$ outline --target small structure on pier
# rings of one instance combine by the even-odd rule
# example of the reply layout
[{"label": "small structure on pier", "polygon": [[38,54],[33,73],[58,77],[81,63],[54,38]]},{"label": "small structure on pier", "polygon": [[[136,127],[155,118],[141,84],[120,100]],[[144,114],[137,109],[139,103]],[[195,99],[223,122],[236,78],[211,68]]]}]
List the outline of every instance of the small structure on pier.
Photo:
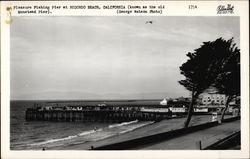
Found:
[{"label": "small structure on pier", "polygon": [[164,105],[167,106],[167,101],[165,97],[160,103],[160,105]]}]

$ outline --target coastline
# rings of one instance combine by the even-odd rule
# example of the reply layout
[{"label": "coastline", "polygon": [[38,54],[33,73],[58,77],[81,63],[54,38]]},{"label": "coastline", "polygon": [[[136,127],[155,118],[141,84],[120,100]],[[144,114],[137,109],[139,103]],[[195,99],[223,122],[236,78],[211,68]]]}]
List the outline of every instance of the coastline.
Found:
[{"label": "coastline", "polygon": [[[52,147],[47,150],[88,150],[92,148],[90,147],[98,147],[104,145],[120,142],[137,138],[138,137],[142,137],[146,136],[160,133],[176,129],[182,128],[185,120],[185,118],[173,118],[175,119],[164,120],[142,127],[126,133],[113,136],[109,138],[105,138],[105,139],[94,142],[90,142],[80,143],[80,142],[69,145],[66,146],[66,145],[58,147]],[[194,116],[194,117],[191,122],[191,125],[196,125],[208,122],[211,117],[210,115],[206,115],[204,116]]]}]

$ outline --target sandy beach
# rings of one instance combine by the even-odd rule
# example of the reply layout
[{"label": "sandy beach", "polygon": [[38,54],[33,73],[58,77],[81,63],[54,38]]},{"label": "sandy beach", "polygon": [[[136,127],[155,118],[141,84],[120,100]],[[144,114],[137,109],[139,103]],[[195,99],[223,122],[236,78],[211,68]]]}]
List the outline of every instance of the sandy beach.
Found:
[{"label": "sandy beach", "polygon": [[[182,128],[185,120],[185,118],[173,118],[175,119],[164,120],[137,129],[136,130],[115,136],[94,142],[89,142],[81,144],[80,139],[80,137],[78,140],[79,144],[74,144],[70,145],[60,146],[60,149],[75,150],[86,150],[91,149],[91,146],[95,147],[124,141],[137,138],[155,134],[165,132],[176,129]],[[210,122],[212,118],[211,115],[198,115],[193,117],[190,124],[191,125],[197,125],[203,123]],[[53,149],[57,151],[58,147],[52,147],[48,149]]]}]

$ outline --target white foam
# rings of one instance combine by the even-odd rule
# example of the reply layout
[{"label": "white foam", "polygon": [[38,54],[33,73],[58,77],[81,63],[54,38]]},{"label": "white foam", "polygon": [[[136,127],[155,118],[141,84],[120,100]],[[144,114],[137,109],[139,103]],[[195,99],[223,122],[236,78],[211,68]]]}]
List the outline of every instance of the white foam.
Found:
[{"label": "white foam", "polygon": [[29,145],[33,146],[44,145],[50,143],[61,141],[67,140],[77,137],[77,135],[73,135],[75,136],[69,136],[64,138],[54,139],[48,140],[43,142],[31,144]]},{"label": "white foam", "polygon": [[94,129],[93,130],[85,131],[81,133],[78,134],[78,136],[82,136],[94,133],[95,132],[97,131]]},{"label": "white foam", "polygon": [[50,143],[52,143],[60,141],[69,140],[77,137],[82,136],[88,135],[94,133],[98,131],[102,131],[104,129],[92,129],[94,130],[85,131],[76,135],[65,137],[66,138],[53,139],[38,143],[30,144],[31,146],[35,146],[44,145]]},{"label": "white foam", "polygon": [[150,122],[138,125],[134,125],[136,126],[129,128],[131,129],[127,129],[123,131],[119,132],[119,134],[121,134],[129,132],[144,126],[154,123],[155,122],[151,121]]},{"label": "white foam", "polygon": [[109,128],[113,128],[122,126],[131,124],[136,123],[139,121],[137,120],[133,120],[135,121],[125,122],[118,124],[109,125]]}]

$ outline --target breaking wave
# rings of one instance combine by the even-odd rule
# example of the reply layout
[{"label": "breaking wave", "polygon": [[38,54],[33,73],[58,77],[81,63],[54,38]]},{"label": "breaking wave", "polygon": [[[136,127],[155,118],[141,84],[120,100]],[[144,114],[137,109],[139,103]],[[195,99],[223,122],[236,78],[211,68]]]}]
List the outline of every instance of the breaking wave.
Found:
[{"label": "breaking wave", "polygon": [[126,122],[122,122],[124,123],[110,125],[107,127],[112,128],[113,128],[122,126],[131,124],[136,123],[139,121],[137,120],[133,120],[135,121]]},{"label": "breaking wave", "polygon": [[147,125],[155,123],[153,122],[155,121],[150,121],[152,122],[141,124],[142,125],[137,125],[135,126],[120,132],[118,133],[121,134],[126,133],[132,131],[136,129]]},{"label": "breaking wave", "polygon": [[68,140],[78,137],[91,134],[97,132],[95,131],[100,131],[103,129],[97,129],[99,130],[92,129],[94,130],[85,131],[76,135],[65,137],[66,138],[53,139],[38,143],[30,144],[32,146],[44,145],[47,144],[60,141]]}]

